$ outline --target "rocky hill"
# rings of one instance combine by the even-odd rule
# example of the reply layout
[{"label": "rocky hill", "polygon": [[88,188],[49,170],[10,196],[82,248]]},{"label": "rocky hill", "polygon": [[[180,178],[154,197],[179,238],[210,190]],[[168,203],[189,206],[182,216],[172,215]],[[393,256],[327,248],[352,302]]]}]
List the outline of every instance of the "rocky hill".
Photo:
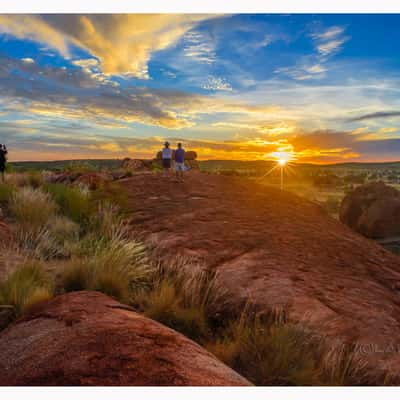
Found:
[{"label": "rocky hill", "polygon": [[342,342],[360,344],[360,353],[373,369],[389,371],[399,377],[400,357],[396,347],[400,341],[400,257],[390,253],[374,242],[361,236],[327,215],[320,207],[297,196],[244,179],[192,172],[184,183],[178,184],[154,174],[138,174],[120,182],[121,186],[129,193],[132,215],[132,228],[140,231],[148,243],[154,244],[166,259],[180,254],[200,260],[204,267],[217,270],[221,284],[229,291],[229,301],[221,306],[223,312],[230,312],[249,301],[261,310],[285,309],[291,320],[306,323],[316,333],[329,337],[332,343]]}]

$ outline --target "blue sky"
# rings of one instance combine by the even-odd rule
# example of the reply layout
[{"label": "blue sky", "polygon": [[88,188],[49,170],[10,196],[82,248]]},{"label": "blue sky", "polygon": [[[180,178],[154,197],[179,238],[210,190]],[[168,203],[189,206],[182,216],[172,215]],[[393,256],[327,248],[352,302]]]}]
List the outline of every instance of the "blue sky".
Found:
[{"label": "blue sky", "polygon": [[197,150],[201,159],[271,159],[283,152],[300,161],[311,162],[372,161],[398,160],[400,147],[400,60],[398,56],[400,39],[400,15],[201,15],[133,15],[119,15],[0,15],[0,140],[9,146],[11,160],[37,160],[83,158],[152,157],[165,140],[183,141],[185,147]]}]

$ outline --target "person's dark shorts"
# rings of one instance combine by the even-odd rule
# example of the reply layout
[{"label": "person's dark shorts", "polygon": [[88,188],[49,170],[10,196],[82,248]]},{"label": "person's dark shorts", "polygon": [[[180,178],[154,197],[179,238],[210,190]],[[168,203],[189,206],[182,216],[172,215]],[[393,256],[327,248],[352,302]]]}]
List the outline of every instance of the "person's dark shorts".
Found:
[{"label": "person's dark shorts", "polygon": [[1,164],[0,162],[0,171],[1,173],[5,172],[5,164]]},{"label": "person's dark shorts", "polygon": [[163,159],[162,162],[162,167],[165,169],[170,169],[171,167],[171,159]]}]

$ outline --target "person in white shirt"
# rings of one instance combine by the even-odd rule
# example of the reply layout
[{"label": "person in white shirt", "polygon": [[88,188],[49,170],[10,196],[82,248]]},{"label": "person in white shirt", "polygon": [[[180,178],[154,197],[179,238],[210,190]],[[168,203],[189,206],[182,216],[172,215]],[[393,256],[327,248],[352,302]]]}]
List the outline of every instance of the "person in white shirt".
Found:
[{"label": "person in white shirt", "polygon": [[165,142],[164,147],[162,150],[162,161],[163,175],[164,177],[169,176],[171,167],[172,155],[172,151],[169,146],[170,146],[169,142]]}]

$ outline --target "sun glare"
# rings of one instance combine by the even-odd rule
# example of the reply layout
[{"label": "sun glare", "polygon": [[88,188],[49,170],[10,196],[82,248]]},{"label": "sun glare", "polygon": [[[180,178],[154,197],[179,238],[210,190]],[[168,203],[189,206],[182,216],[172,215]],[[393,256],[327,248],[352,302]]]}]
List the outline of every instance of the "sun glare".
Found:
[{"label": "sun glare", "polygon": [[279,165],[284,166],[286,164],[287,160],[283,158],[280,158],[278,161]]}]

